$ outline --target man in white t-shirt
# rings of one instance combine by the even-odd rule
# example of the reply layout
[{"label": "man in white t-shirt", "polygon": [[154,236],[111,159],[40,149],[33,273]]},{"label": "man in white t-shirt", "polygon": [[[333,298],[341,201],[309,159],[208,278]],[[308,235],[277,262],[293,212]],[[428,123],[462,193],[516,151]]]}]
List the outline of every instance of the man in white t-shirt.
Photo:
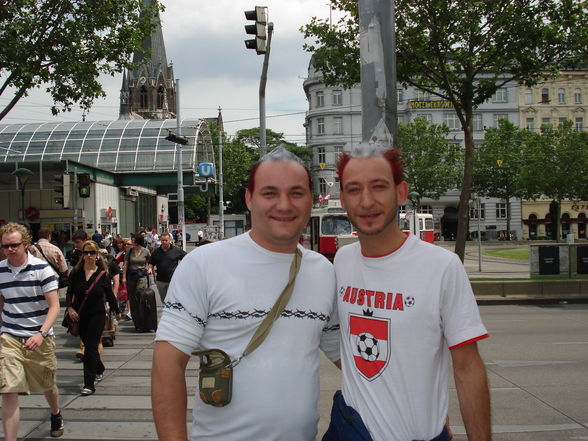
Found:
[{"label": "man in white t-shirt", "polygon": [[358,232],[359,242],[341,248],[334,259],[341,336],[342,390],[335,395],[330,426],[322,441],[362,440],[393,441],[427,440],[444,441],[451,439],[446,422],[448,411],[448,385],[451,360],[462,415],[469,441],[490,441],[490,406],[486,372],[475,342],[488,336],[480,317],[473,293],[462,264],[455,254],[402,232],[397,224],[397,209],[407,198],[408,186],[403,179],[402,165],[397,149],[387,149],[372,143],[365,143],[339,159],[338,170],[341,187],[341,202]]},{"label": "man in white t-shirt", "polygon": [[291,264],[297,251],[302,253],[301,265],[295,280],[292,297],[260,346],[241,360],[233,369],[232,401],[224,407],[215,407],[204,403],[198,395],[194,398],[191,440],[251,441],[314,441],[317,433],[319,384],[319,347],[334,363],[339,361],[339,338],[335,299],[335,280],[332,265],[322,256],[298,245],[301,232],[308,222],[312,203],[310,174],[300,161],[284,148],[279,148],[262,158],[252,170],[246,192],[246,202],[251,214],[251,230],[239,236],[197,248],[181,261],[171,280],[156,338],[152,375],[152,403],[159,440],[165,441],[186,440],[186,395],[185,369],[193,350],[222,349],[233,361],[242,356],[251,338],[278,298],[288,281]]}]

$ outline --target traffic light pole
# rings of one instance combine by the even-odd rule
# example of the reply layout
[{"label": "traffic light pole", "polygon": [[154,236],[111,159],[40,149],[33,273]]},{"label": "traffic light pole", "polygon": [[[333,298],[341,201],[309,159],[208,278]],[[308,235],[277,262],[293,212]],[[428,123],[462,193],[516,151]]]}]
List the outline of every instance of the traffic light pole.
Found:
[{"label": "traffic light pole", "polygon": [[267,80],[267,74],[268,70],[271,45],[271,40],[273,32],[273,23],[269,22],[267,25],[267,44],[265,53],[260,81],[259,94],[260,129],[260,158],[264,156],[267,152],[266,133],[266,123],[265,100],[265,92]]},{"label": "traffic light pole", "polygon": [[[177,176],[177,200],[178,222],[178,228],[182,233],[182,249],[186,251],[185,213],[183,179],[183,167],[182,144],[176,143],[178,167]],[[176,109],[177,131],[178,138],[181,138],[180,101],[180,80],[176,78]]]},{"label": "traffic light pole", "polygon": [[[219,181],[218,179],[219,187],[219,240],[224,239],[224,231],[225,233],[224,224],[224,208],[223,168],[223,131],[219,129],[219,157],[218,161],[219,167]],[[223,119],[221,118],[221,109],[219,105],[219,120]]]}]

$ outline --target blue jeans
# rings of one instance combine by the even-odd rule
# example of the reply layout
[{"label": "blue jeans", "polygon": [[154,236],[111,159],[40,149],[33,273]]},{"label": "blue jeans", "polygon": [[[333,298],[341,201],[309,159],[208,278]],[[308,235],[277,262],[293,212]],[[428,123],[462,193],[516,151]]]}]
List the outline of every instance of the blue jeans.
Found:
[{"label": "blue jeans", "polygon": [[[333,398],[333,405],[331,413],[331,420],[327,431],[321,441],[373,441],[359,414],[351,407],[347,406],[342,395],[341,391],[337,391]],[[449,441],[448,432],[447,427],[444,427],[442,433],[429,441]],[[423,440],[412,440],[415,441],[425,441]]]}]

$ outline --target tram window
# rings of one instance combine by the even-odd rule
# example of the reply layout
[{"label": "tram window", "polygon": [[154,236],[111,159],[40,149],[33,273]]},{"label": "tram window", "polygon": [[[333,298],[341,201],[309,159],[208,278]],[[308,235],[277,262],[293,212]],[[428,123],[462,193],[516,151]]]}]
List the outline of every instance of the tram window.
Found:
[{"label": "tram window", "polygon": [[424,230],[433,230],[434,226],[434,223],[432,218],[427,218],[423,220],[425,221],[425,226]]},{"label": "tram window", "polygon": [[327,216],[323,218],[322,223],[322,235],[334,235],[351,234],[352,230],[351,225],[348,219],[344,217]]},{"label": "tram window", "polygon": [[405,218],[401,218],[400,221],[400,229],[404,231],[409,231],[411,230],[410,226],[410,222],[409,219]]}]

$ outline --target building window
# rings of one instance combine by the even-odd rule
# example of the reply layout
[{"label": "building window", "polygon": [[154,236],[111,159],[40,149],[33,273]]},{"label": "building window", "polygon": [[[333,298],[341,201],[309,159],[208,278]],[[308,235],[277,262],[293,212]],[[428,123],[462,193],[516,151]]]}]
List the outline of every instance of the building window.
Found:
[{"label": "building window", "polygon": [[158,109],[163,109],[164,105],[164,98],[165,94],[164,89],[163,87],[159,87],[158,92],[157,101],[157,105]]},{"label": "building window", "polygon": [[431,214],[433,213],[433,209],[431,205],[424,204],[426,205],[421,205],[419,211],[421,213]]},{"label": "building window", "polygon": [[447,126],[450,130],[460,130],[460,122],[455,112],[445,112],[443,116],[443,121]]},{"label": "building window", "polygon": [[432,114],[430,113],[417,113],[416,116],[416,118],[422,118],[426,120],[428,124],[432,124]]},{"label": "building window", "polygon": [[525,104],[528,105],[533,104],[533,91],[531,88],[527,88],[525,91]]},{"label": "building window", "polygon": [[542,89],[541,90],[541,103],[544,104],[549,104],[549,89],[545,88],[544,88]]},{"label": "building window", "polygon": [[496,206],[496,218],[499,219],[506,219],[507,217],[507,204],[505,203],[497,203]]},{"label": "building window", "polygon": [[559,88],[558,91],[558,104],[564,104],[566,103],[565,94],[565,89],[561,88]]},{"label": "building window", "polygon": [[534,131],[534,118],[526,118],[526,129],[532,131]]},{"label": "building window", "polygon": [[474,131],[482,131],[484,130],[482,118],[482,114],[478,113],[477,113],[473,115],[472,125]]},{"label": "building window", "polygon": [[317,91],[316,94],[316,107],[324,107],[324,95],[323,91]]},{"label": "building window", "polygon": [[322,195],[326,195],[327,193],[327,183],[325,179],[323,178],[319,178],[319,194]]},{"label": "building window", "polygon": [[503,119],[507,121],[509,120],[508,115],[507,113],[498,113],[493,115],[494,127],[498,128],[499,126],[499,121]]},{"label": "building window", "polygon": [[421,101],[426,101],[430,100],[430,94],[431,93],[418,89],[416,91],[416,100]]},{"label": "building window", "polygon": [[574,91],[574,100],[575,104],[581,104],[582,102],[582,93],[580,88],[576,88]]},{"label": "building window", "polygon": [[579,132],[583,130],[583,119],[582,117],[578,117],[576,118],[575,119],[575,130]]},{"label": "building window", "polygon": [[341,106],[342,104],[342,91],[340,90],[334,90],[332,96],[332,105],[335,106]]},{"label": "building window", "polygon": [[319,147],[317,151],[318,153],[318,162],[319,164],[326,163],[325,147]]},{"label": "building window", "polygon": [[551,124],[550,118],[549,117],[545,117],[543,118],[542,119],[542,126],[550,126]]},{"label": "building window", "polygon": [[568,119],[564,117],[560,117],[558,121],[558,124],[559,128],[563,128],[565,125],[567,120]]},{"label": "building window", "polygon": [[343,146],[334,146],[333,149],[334,158],[333,163],[336,163],[339,158],[339,157],[343,151]]},{"label": "building window", "polygon": [[397,101],[398,103],[402,103],[404,100],[404,89],[402,88],[397,88]]},{"label": "building window", "polygon": [[147,90],[145,86],[142,86],[140,90],[140,108],[142,109],[146,109],[148,106],[148,97]]},{"label": "building window", "polygon": [[[474,204],[474,206],[470,208],[470,219],[478,219],[478,208],[478,204]],[[482,203],[479,205],[480,207],[480,219],[485,219],[485,205],[486,204]]]},{"label": "building window", "polygon": [[334,117],[334,134],[337,135],[342,135],[343,133],[343,118],[341,117]]},{"label": "building window", "polygon": [[508,100],[508,89],[504,87],[500,87],[502,88],[497,89],[495,93],[492,98],[492,102],[507,102]]},{"label": "building window", "polygon": [[325,129],[324,118],[317,118],[317,133],[318,135],[322,135],[325,134]]}]

